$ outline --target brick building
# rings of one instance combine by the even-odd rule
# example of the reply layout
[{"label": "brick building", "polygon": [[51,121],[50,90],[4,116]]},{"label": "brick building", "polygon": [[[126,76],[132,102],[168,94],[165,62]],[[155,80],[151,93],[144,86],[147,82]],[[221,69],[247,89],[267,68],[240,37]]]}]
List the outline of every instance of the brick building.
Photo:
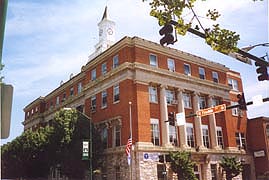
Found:
[{"label": "brick building", "polygon": [[253,153],[254,159],[255,164],[256,176],[258,180],[264,180],[269,178],[269,118],[267,117],[256,117],[258,118],[249,119],[248,122],[247,130],[248,146],[249,151]]},{"label": "brick building", "polygon": [[130,133],[130,111],[131,113],[133,138],[132,165],[133,179],[172,179],[173,174],[167,162],[159,163],[158,156],[166,154],[170,151],[190,151],[196,164],[195,173],[200,180],[222,179],[223,175],[219,162],[223,155],[236,156],[245,163],[244,171],[237,179],[255,179],[253,160],[252,156],[246,151],[246,130],[247,120],[245,112],[241,112],[236,108],[207,116],[186,118],[186,125],[175,127],[166,122],[170,112],[190,114],[202,109],[222,104],[230,105],[238,102],[236,95],[243,91],[240,74],[231,70],[223,65],[205,59],[176,49],[165,47],[138,37],[125,37],[113,44],[115,23],[107,19],[107,8],[99,25],[99,42],[96,46],[96,51],[89,56],[89,61],[81,68],[81,72],[74,76],[44,97],[39,97],[24,108],[25,113],[24,130],[33,130],[41,126],[49,125],[55,112],[64,107],[76,108],[91,117],[96,126],[101,129],[102,142],[106,147],[104,159],[105,164],[101,172],[109,179],[128,179],[130,172],[125,153],[125,146]]}]

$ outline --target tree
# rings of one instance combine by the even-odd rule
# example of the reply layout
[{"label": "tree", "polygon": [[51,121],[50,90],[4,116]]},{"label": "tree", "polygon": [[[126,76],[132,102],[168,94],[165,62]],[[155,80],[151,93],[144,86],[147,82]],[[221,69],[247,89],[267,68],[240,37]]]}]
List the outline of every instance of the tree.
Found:
[{"label": "tree", "polygon": [[232,178],[237,176],[238,175],[243,171],[243,167],[242,163],[236,160],[236,157],[232,157],[224,156],[223,157],[221,161],[220,166],[223,168],[226,173],[226,179],[228,180],[232,180]]},{"label": "tree", "polygon": [[[205,40],[207,44],[211,46],[213,50],[216,50],[225,54],[238,51],[237,44],[240,38],[240,36],[234,32],[230,30],[226,29],[222,29],[218,23],[213,24],[211,27],[204,27],[204,26],[199,19],[199,17],[196,13],[193,8],[196,0],[141,0],[144,1],[149,1],[149,6],[150,4],[151,10],[150,15],[157,18],[159,25],[162,26],[170,23],[172,19],[178,23],[175,27],[177,34],[184,36],[189,28],[194,28],[197,30],[201,30],[205,35]],[[212,21],[216,21],[220,15],[216,9],[210,10],[210,8],[207,12],[206,17],[210,18]],[[193,18],[189,21],[184,20],[184,14],[192,14]],[[194,24],[194,20],[195,18],[198,24]],[[254,0],[252,1],[258,1]]]},{"label": "tree", "polygon": [[194,164],[191,159],[190,154],[190,152],[186,152],[186,151],[181,152],[177,151],[178,152],[171,152],[169,153],[171,160],[171,167],[174,173],[175,172],[177,174],[178,180],[186,180],[184,179],[193,180],[197,180],[197,179],[194,173]]}]

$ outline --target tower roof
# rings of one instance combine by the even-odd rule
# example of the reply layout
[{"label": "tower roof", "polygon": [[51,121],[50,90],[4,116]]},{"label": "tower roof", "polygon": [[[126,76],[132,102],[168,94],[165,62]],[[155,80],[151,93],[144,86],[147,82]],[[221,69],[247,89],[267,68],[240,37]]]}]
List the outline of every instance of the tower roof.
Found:
[{"label": "tower roof", "polygon": [[102,19],[102,20],[107,19],[107,7],[106,5],[104,12]]}]

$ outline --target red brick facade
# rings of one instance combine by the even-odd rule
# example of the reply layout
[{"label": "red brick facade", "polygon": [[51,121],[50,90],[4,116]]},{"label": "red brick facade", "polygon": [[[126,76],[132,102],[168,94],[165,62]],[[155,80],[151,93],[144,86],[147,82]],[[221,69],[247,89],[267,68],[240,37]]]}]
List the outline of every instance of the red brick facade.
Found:
[{"label": "red brick facade", "polygon": [[[47,125],[53,118],[53,113],[63,107],[83,107],[83,112],[91,118],[95,124],[111,124],[107,126],[108,138],[108,150],[115,159],[113,152],[122,152],[130,134],[129,113],[129,102],[131,102],[133,139],[135,146],[137,168],[142,167],[144,162],[142,157],[144,152],[159,153],[166,153],[170,150],[190,150],[197,158],[202,157],[206,154],[210,155],[209,162],[199,162],[199,179],[210,179],[212,175],[210,169],[210,162],[219,167],[219,159],[224,155],[237,155],[240,160],[244,159],[246,163],[252,165],[252,159],[244,149],[247,123],[246,113],[233,109],[208,116],[187,118],[186,122],[193,125],[195,146],[201,147],[201,151],[195,152],[196,147],[188,147],[189,139],[184,140],[186,126],[176,128],[176,136],[178,144],[174,146],[170,141],[169,128],[166,122],[168,112],[181,112],[180,107],[185,103],[190,103],[189,107],[183,107],[186,115],[194,113],[201,107],[205,108],[220,104],[230,105],[231,101],[237,102],[237,94],[243,92],[240,74],[229,69],[223,65],[209,61],[204,59],[175,49],[164,47],[137,37],[125,37],[82,67],[81,72],[44,97],[40,97],[25,107],[25,130],[37,128],[41,125]],[[121,146],[116,147],[114,141],[114,128],[113,124],[116,119],[120,123],[121,129]],[[159,127],[159,146],[152,142],[152,121]],[[207,127],[210,147],[204,147],[205,143],[202,127]],[[150,87],[156,88],[156,102],[150,101]],[[136,179],[143,179],[145,170],[141,169],[136,175]],[[172,59],[174,63],[174,70],[168,69],[168,59]],[[222,133],[223,146],[221,147],[216,130]],[[119,100],[115,101],[114,87],[119,89]],[[106,106],[102,106],[102,95],[106,94]],[[113,180],[114,174],[108,168],[106,172]],[[95,107],[91,106],[93,96],[97,97]],[[118,66],[114,67],[113,59],[118,56]],[[185,74],[186,66],[190,66],[190,74]],[[96,70],[96,79],[92,80],[92,71]],[[168,90],[174,101],[167,100]],[[154,55],[155,61],[151,64],[150,55]],[[82,86],[81,93],[77,90],[80,82]],[[102,69],[106,65],[106,73],[102,75]],[[124,177],[128,176],[128,170],[120,176]],[[240,135],[240,139],[236,139],[236,133]],[[151,166],[156,169],[157,162]],[[221,172],[216,175],[221,179]],[[254,177],[252,172],[248,177]],[[152,176],[157,178],[157,173]],[[186,100],[187,96],[191,100]]]}]

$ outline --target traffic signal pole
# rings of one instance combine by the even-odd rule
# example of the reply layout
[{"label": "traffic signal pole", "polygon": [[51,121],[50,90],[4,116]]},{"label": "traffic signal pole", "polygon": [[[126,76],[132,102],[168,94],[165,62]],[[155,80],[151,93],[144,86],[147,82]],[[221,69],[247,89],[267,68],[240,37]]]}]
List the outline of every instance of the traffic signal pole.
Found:
[{"label": "traffic signal pole", "polygon": [[[231,105],[226,107],[226,110],[229,109],[237,108],[241,105],[239,104],[234,104],[236,105]],[[188,118],[195,117],[198,115],[195,113],[191,113],[193,114],[186,115],[185,118]],[[261,99],[264,101],[262,102],[268,102],[269,101],[269,97]],[[250,101],[246,103],[246,106],[254,104],[253,103],[253,101]]]},{"label": "traffic signal pole", "polygon": [[[269,66],[269,62],[264,61],[263,59],[253,55],[238,48],[237,49],[237,53],[243,56],[244,57],[246,57],[255,61],[266,66]],[[187,31],[200,37],[204,39],[206,38],[206,37],[205,33],[203,33],[199,31],[192,28],[188,28],[188,30]],[[172,20],[170,22],[171,24],[176,26],[180,26],[176,21]],[[222,54],[229,55],[224,53],[222,52],[221,52]],[[219,52],[221,51],[217,51]]]}]

